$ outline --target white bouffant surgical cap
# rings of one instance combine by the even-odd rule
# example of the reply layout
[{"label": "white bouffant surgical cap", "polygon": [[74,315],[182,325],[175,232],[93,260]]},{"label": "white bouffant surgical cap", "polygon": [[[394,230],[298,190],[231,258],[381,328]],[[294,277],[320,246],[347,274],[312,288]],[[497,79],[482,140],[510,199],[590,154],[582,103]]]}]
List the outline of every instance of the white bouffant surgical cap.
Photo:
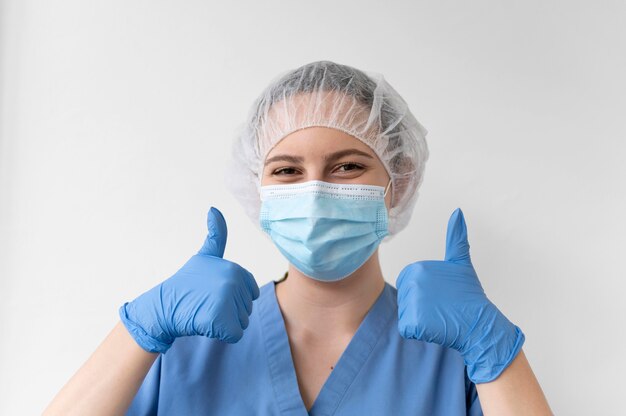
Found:
[{"label": "white bouffant surgical cap", "polygon": [[392,181],[390,190],[392,197],[388,221],[389,238],[404,228],[408,223],[418,196],[418,189],[422,183],[425,166],[429,153],[425,138],[427,131],[412,114],[404,100],[381,74],[363,71],[349,66],[327,61],[316,61],[282,73],[273,79],[253,103],[245,123],[241,125],[233,144],[231,157],[225,176],[227,186],[259,229],[260,190],[265,160],[269,152],[279,141],[297,130],[314,126],[334,128],[353,136],[371,148],[383,164]]}]

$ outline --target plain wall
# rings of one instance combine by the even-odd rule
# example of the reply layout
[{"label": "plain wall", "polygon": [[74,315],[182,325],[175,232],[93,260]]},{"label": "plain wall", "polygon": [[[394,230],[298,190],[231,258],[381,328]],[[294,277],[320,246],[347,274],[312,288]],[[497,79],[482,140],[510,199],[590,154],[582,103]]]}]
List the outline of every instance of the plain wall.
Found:
[{"label": "plain wall", "polygon": [[386,280],[393,284],[402,267],[417,260],[443,259],[447,219],[457,206],[464,210],[474,266],[490,300],[527,334],[524,350],[556,415],[620,414],[625,383],[625,218],[626,3],[617,1],[387,1],[245,2],[171,1],[59,1],[9,0],[1,4],[0,133],[0,414],[38,414],[101,342],[118,320],[117,308],[173,274],[201,246],[206,234],[206,213],[212,204],[222,211],[230,228],[225,256],[252,271],[260,285],[281,277],[288,263],[256,228],[223,183],[223,172],[232,141],[254,98],[277,73],[316,60],[326,59],[380,73],[401,93],[418,119],[429,131],[427,138],[431,155],[410,226],[379,249]]}]

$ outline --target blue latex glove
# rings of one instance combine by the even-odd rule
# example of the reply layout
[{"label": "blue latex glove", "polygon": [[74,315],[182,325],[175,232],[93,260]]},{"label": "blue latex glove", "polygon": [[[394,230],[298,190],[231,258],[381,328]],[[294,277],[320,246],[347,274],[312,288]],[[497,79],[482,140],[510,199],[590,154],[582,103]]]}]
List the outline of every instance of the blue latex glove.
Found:
[{"label": "blue latex glove", "polygon": [[461,209],[457,208],[452,214],[448,222],[445,261],[419,261],[408,265],[401,272],[397,280],[399,317],[398,328],[402,337],[440,344],[459,351],[463,357],[467,368],[469,378],[475,383],[489,382],[497,378],[514,359],[522,347],[525,337],[520,328],[510,322],[486,296],[471,262],[465,221]]},{"label": "blue latex glove", "polygon": [[236,343],[243,335],[243,330],[247,328],[252,310],[252,301],[259,297],[259,289],[253,275],[242,267],[223,258],[227,236],[226,223],[220,211],[212,207],[208,214],[207,224],[209,232],[201,249],[184,264],[174,275],[130,302],[124,303],[119,310],[120,317],[129,332],[138,344],[147,351],[165,353],[177,337],[199,335],[222,340],[229,343]]}]

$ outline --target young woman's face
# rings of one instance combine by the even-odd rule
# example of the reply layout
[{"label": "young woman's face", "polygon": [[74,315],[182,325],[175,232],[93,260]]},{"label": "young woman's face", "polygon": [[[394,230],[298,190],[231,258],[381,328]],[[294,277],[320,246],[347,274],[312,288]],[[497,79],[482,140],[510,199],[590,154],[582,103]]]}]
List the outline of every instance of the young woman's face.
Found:
[{"label": "young woman's face", "polygon": [[[378,156],[372,151],[370,147],[354,137],[337,129],[316,126],[306,128],[293,132],[281,140],[266,156],[261,185],[288,184],[317,180],[335,183],[349,183],[387,186],[390,178]],[[390,185],[385,200],[388,211],[390,209],[392,190]]]}]

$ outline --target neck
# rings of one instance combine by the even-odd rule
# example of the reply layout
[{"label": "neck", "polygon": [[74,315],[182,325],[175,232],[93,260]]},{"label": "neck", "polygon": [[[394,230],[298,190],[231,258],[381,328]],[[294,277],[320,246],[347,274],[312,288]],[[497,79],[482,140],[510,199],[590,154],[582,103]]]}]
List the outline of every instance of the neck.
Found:
[{"label": "neck", "polygon": [[355,333],[366,314],[384,289],[385,283],[380,266],[377,249],[367,261],[351,275],[341,280],[332,282],[323,282],[315,280],[303,274],[290,264],[287,279],[276,284],[276,296],[289,333],[304,336],[327,338],[331,336],[351,335]]}]

